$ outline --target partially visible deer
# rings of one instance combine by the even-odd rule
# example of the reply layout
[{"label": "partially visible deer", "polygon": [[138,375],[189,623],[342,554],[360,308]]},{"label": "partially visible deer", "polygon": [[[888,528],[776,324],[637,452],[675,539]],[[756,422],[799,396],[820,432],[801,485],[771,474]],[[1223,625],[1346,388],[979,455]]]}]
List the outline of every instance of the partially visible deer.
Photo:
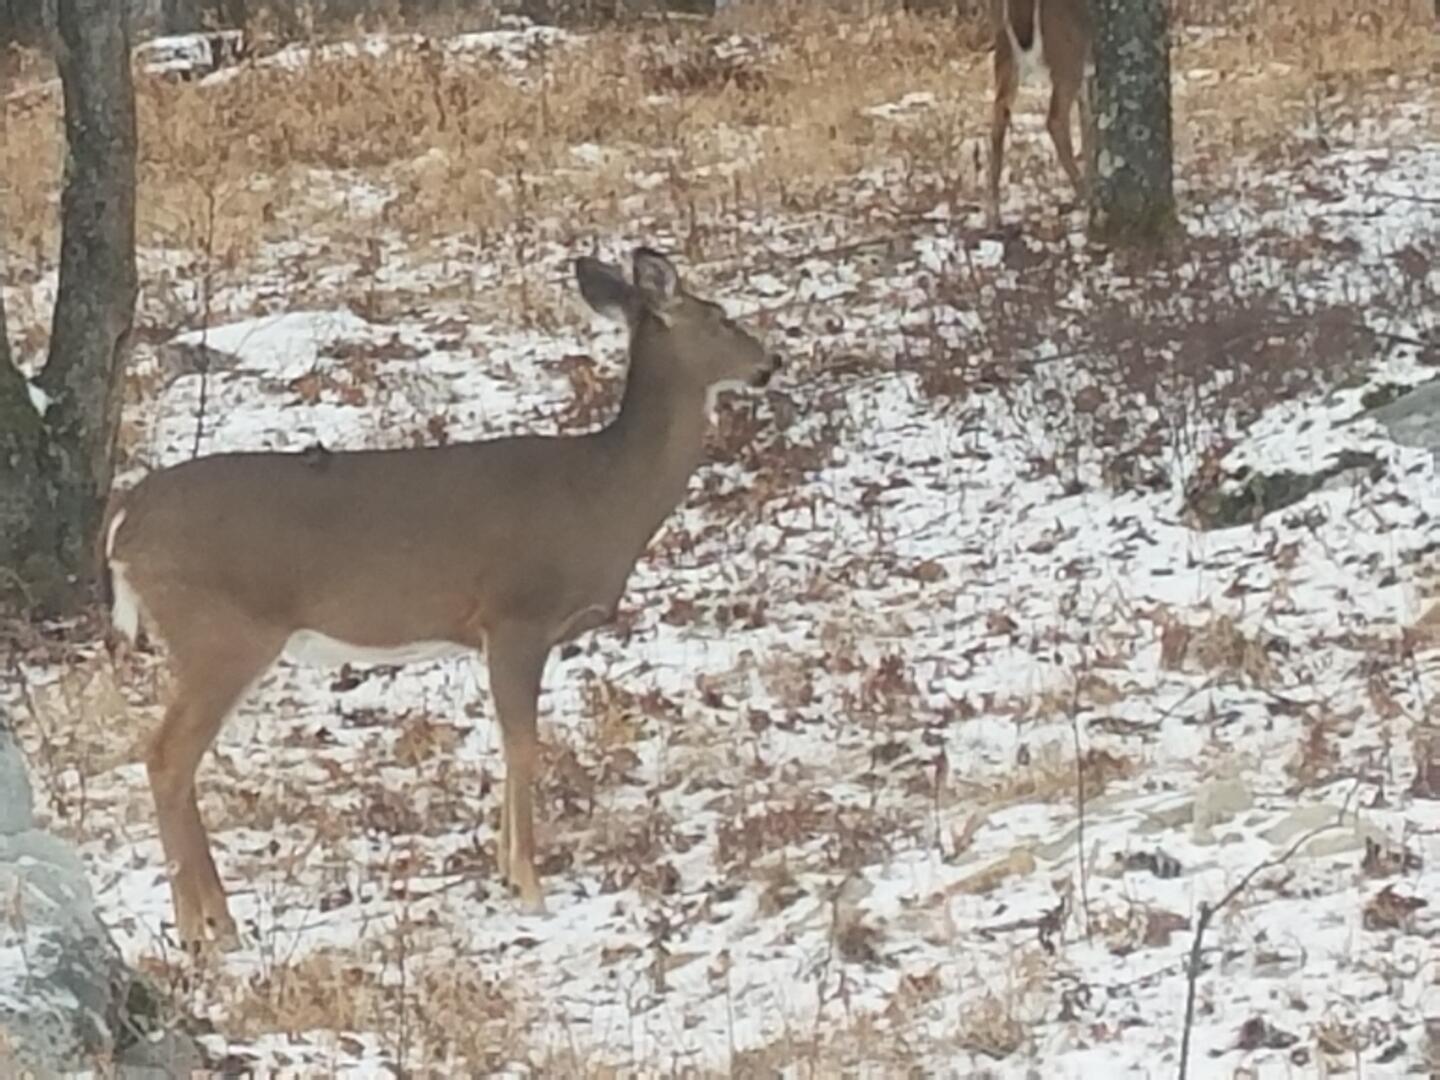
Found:
[{"label": "partially visible deer", "polygon": [[1046,70],[1052,87],[1046,126],[1061,164],[1081,202],[1088,198],[1089,183],[1075,159],[1071,135],[1071,113],[1077,104],[1080,112],[1082,156],[1086,173],[1090,169],[1092,121],[1085,78],[1093,37],[1087,0],[992,0],[995,31],[994,58],[995,93],[990,138],[987,219],[992,227],[999,222],[999,190],[1007,131],[1019,86],[1027,76]]},{"label": "partially visible deer", "polygon": [[581,436],[521,436],[427,448],[302,454],[230,453],[201,458],[154,473],[113,504],[103,544],[116,628],[134,639],[142,621],[167,644],[175,694],[146,756],[179,935],[188,947],[239,943],[197,805],[193,778],[227,715],[280,656],[328,665],[345,661],[400,663],[483,650],[502,734],[506,769],[497,862],[527,911],[544,910],[534,863],[532,788],[537,756],[537,701],[546,660],[553,647],[610,620],[633,567],[658,527],[684,498],[690,476],[701,463],[710,397],[728,384],[765,385],[779,363],[717,305],[688,293],[666,257],[641,247],[633,255],[633,283],[619,270],[587,256],[574,264],[580,292],[591,306],[628,324],[630,360],[622,405],[609,426]]}]

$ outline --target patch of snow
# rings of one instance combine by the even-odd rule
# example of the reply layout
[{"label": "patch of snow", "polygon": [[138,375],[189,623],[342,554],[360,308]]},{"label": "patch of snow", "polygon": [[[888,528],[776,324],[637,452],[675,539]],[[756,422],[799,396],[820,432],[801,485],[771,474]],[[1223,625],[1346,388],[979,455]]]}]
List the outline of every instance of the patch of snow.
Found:
[{"label": "patch of snow", "polygon": [[32,406],[42,419],[46,417],[52,402],[51,397],[37,384],[30,380],[26,380],[27,395]]}]

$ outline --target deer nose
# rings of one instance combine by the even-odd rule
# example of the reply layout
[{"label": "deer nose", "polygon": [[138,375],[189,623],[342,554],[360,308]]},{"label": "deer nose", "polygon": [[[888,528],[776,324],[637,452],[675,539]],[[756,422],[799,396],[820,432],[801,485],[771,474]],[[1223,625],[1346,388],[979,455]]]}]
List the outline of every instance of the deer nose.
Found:
[{"label": "deer nose", "polygon": [[770,381],[775,372],[781,367],[782,360],[779,354],[771,354],[766,357],[765,366],[761,368],[751,380],[752,387],[764,388]]}]

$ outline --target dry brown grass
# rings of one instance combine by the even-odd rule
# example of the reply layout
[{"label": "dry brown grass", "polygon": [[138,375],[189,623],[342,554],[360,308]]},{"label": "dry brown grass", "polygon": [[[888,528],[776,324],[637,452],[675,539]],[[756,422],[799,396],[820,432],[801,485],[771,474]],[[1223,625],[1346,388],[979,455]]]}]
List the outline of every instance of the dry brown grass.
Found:
[{"label": "dry brown grass", "polygon": [[[84,837],[94,811],[105,809],[110,796],[96,790],[92,782],[106,773],[141,759],[148,725],[133,723],[133,712],[114,666],[105,657],[70,655],[55,680],[35,685],[15,669],[23,707],[23,720],[33,739],[32,765],[41,778],[37,782],[49,795],[50,826],[63,836]],[[149,692],[157,692],[152,671],[133,675],[133,684],[149,682]],[[127,818],[139,808],[128,802],[121,810]]]},{"label": "dry brown grass", "polygon": [[[687,23],[601,30],[583,47],[557,46],[535,69],[540,89],[522,87],[488,60],[443,60],[440,46],[395,48],[386,58],[332,58],[292,71],[255,66],[213,86],[139,78],[141,242],[205,257],[213,272],[237,275],[262,243],[301,239],[359,253],[377,234],[396,235],[417,252],[438,236],[459,234],[481,245],[498,231],[532,229],[564,239],[649,215],[668,224],[688,254],[722,254],[728,240],[709,225],[721,211],[824,207],[840,181],[874,166],[922,177],[972,201],[978,189],[977,142],[988,116],[988,66],[977,27],[896,13],[865,17],[836,13],[823,4],[744,5],[718,25],[764,41],[764,48],[736,59],[715,48],[716,30]],[[1391,0],[1358,15],[1342,0],[1265,5],[1252,23],[1224,36],[1179,37],[1174,60],[1177,72],[1199,67],[1236,76],[1188,82],[1177,98],[1179,153],[1197,161],[1289,138],[1306,110],[1362,81],[1424,79],[1438,53],[1421,3]],[[39,64],[31,57],[5,80],[7,133],[0,160],[9,187],[3,233],[15,279],[22,281],[54,263],[55,202],[61,159],[58,94],[36,90]],[[915,92],[933,93],[936,105],[919,124],[877,120],[865,109]],[[374,184],[375,200],[347,205],[345,189],[357,179]],[[577,156],[574,148],[594,144],[613,151],[601,158]]]},{"label": "dry brown grass", "polygon": [[[724,255],[735,239],[713,227],[719,212],[822,207],[841,184],[866,167],[942,179],[960,199],[975,197],[977,177],[970,151],[987,118],[987,64],[972,28],[948,35],[936,20],[893,13],[863,20],[814,5],[780,4],[737,11],[729,25],[769,39],[768,60],[717,61],[703,29],[602,30],[586,48],[557,50],[547,64],[553,78],[539,98],[485,65],[442,65],[423,51],[319,63],[294,74],[254,69],[213,87],[140,79],[141,243],[211,260],[221,279],[243,281],[261,245],[305,238],[367,260],[377,235],[397,235],[426,259],[430,241],[458,232],[479,247],[511,231],[563,239],[649,218],[667,223],[690,254]],[[1373,3],[1361,17],[1344,0],[1297,0],[1266,6],[1251,28],[1177,45],[1175,66],[1249,74],[1191,84],[1177,99],[1181,160],[1296,145],[1295,122],[1319,97],[1375,87],[1392,73],[1404,84],[1427,78],[1436,63],[1436,42],[1417,3]],[[416,1058],[462,1061],[474,1072],[501,1068],[496,1048],[535,1047],[535,1036],[478,963],[422,964],[417,928],[401,925],[383,941],[384,964],[339,951],[273,966],[242,988],[225,1021],[235,1036],[322,1029],[412,1040]],[[54,212],[61,154],[56,95],[35,89],[5,101],[3,240],[12,284],[31,281],[54,263]],[[822,858],[846,868],[881,847],[895,823],[799,798],[738,817],[720,832],[723,861],[754,868],[773,911],[795,902],[798,886],[788,852],[828,839]],[[103,659],[36,693],[34,724],[43,730],[42,769],[84,778],[136,758],[148,724],[137,724]],[[565,749],[548,772],[546,795],[557,822],[591,813],[596,787],[623,778],[642,719],[665,708],[599,679],[582,689],[596,765]],[[852,1031],[796,1034],[735,1058],[733,1075],[768,1075],[787,1065],[803,1075],[833,1075],[847,1055],[872,1062],[885,1050],[861,1017]],[[299,819],[334,854],[354,822],[300,812],[315,793],[300,773],[293,782],[227,797],[211,784],[212,823],[268,829]],[[958,1044],[998,1059],[1025,1046],[1025,989],[1049,970],[1028,953],[1018,961],[1016,984],[977,998],[958,1019]],[[1040,744],[991,786],[966,789],[964,797],[988,806],[1074,798],[1076,759],[1068,742]],[[678,843],[662,817],[614,812],[594,823],[586,858],[633,877]],[[1264,646],[1221,617],[1193,630],[1187,656],[1200,670],[1265,683],[1272,673]],[[366,759],[414,768],[433,788],[458,729],[413,718],[403,736]],[[780,703],[799,710],[814,702],[813,667],[780,653],[764,659],[759,673]],[[394,817],[381,788],[338,777],[373,827],[420,832],[420,824]],[[933,92],[939,104],[920,125],[876,121],[863,110],[917,91]],[[1091,749],[1083,762],[1089,795],[1134,774],[1142,762]],[[909,684],[869,682],[856,711],[894,713],[915,691]],[[1075,699],[1069,690],[1015,705],[1018,719],[1065,714]],[[545,1062],[556,1076],[605,1074],[557,1044]],[[352,179],[375,185],[377,202],[337,212],[335,198]],[[2,85],[37,85],[45,70],[28,56]],[[11,330],[33,346],[45,321],[12,311]],[[575,367],[577,398],[593,406],[599,391],[590,367]],[[617,151],[602,164],[586,165],[571,149],[591,142]],[[395,864],[387,884],[443,869]],[[453,828],[467,809],[458,802],[430,822]],[[905,1048],[891,1033],[880,1035],[900,1070]],[[67,828],[84,829],[85,811],[58,813]],[[839,651],[859,632],[850,624],[830,645]],[[1084,692],[1103,706],[1104,682],[1088,682]],[[656,185],[640,194],[636,175],[654,171]],[[152,684],[132,694],[150,703],[163,699]],[[484,777],[465,776],[464,789],[481,793]],[[405,990],[387,977],[407,963]],[[84,789],[50,777],[51,792]]]},{"label": "dry brown grass", "polygon": [[[1045,743],[1034,751],[1027,751],[1015,765],[1000,773],[980,789],[964,791],[965,800],[989,808],[1011,805],[1017,803],[1054,802],[1075,798],[1076,764],[1073,750],[1067,743]],[[1085,753],[1082,764],[1087,795],[1093,798],[1103,794],[1113,783],[1135,775],[1142,765],[1139,761],[1092,748]]]}]

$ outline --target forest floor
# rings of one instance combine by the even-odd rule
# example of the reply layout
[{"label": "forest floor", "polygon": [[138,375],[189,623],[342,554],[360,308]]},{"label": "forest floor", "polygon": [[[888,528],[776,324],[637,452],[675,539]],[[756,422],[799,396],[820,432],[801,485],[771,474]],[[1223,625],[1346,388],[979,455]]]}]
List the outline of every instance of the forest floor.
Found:
[{"label": "forest floor", "polygon": [[[774,342],[787,366],[770,389],[723,402],[708,462],[635,571],[617,622],[547,669],[539,805],[548,915],[523,916],[495,881],[494,838],[502,764],[482,661],[330,670],[277,666],[232,719],[200,771],[200,801],[246,945],[200,965],[179,954],[142,756],[165,694],[159,653],[113,663],[93,634],[36,632],[0,681],[32,763],[43,817],[78,846],[116,940],[196,1021],[220,1068],[266,1075],[723,1075],[1168,1076],[1176,1073],[1192,990],[1190,1075],[1428,1075],[1440,1066],[1440,880],[1440,628],[1436,464],[1353,416],[1440,366],[1440,47],[1432,27],[1382,3],[1371,20],[1322,2],[1254,29],[1182,28],[1173,54],[1181,235],[1166,253],[1136,257],[1088,244],[1044,135],[1041,91],[1023,91],[1001,230],[986,231],[979,206],[990,67],[974,33],[913,16],[844,17],[736,8],[717,23],[578,33],[522,27],[293,43],[189,83],[141,74],[141,300],[123,429],[121,486],[197,451],[413,445],[526,431],[585,431],[611,415],[622,374],[623,332],[587,319],[569,270],[581,252],[623,261],[638,242],[672,251],[690,284]],[[42,356],[55,289],[56,91],[41,77],[6,90],[7,307],[21,359]],[[1303,498],[1273,493],[1325,473]]]}]

